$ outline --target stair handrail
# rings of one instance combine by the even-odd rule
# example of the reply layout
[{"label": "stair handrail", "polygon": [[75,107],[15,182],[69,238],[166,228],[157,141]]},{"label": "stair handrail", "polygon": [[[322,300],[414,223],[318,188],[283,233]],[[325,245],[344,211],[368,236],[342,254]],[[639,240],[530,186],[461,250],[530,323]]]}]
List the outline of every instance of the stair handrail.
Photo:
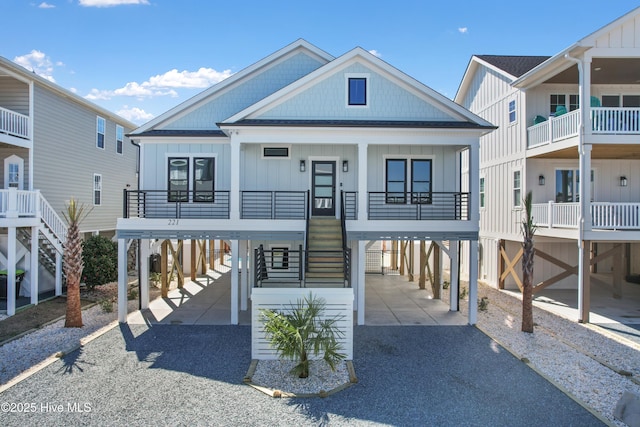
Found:
[{"label": "stair handrail", "polygon": [[344,277],[347,287],[351,287],[350,274],[350,248],[347,247],[346,232],[346,222],[345,218],[346,216],[344,191],[341,189],[341,210],[340,208],[341,216],[341,227],[342,239],[343,259],[343,263]]},{"label": "stair handrail", "polygon": [[51,206],[41,193],[38,192],[39,196],[40,216],[42,222],[58,240],[62,244],[66,242],[67,228],[63,220]]}]

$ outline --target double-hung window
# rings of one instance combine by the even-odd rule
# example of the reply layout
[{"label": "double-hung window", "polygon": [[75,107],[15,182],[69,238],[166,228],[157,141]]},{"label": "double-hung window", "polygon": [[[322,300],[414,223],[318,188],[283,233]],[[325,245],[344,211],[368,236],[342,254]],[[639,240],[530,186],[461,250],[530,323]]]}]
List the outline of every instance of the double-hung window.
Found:
[{"label": "double-hung window", "polygon": [[515,123],[516,121],[517,115],[516,106],[516,102],[515,100],[511,100],[508,104],[508,109],[509,123]]},{"label": "double-hung window", "polygon": [[479,181],[479,200],[480,208],[484,208],[485,206],[485,178],[481,177]]},{"label": "double-hung window", "polygon": [[105,133],[106,123],[105,119],[99,116],[97,117],[96,128],[97,135],[96,138],[96,144],[97,148],[102,149],[106,148],[105,147]]},{"label": "double-hung window", "polygon": [[100,206],[102,201],[101,197],[102,191],[102,175],[100,174],[94,174],[93,183],[93,205],[96,206]]},{"label": "double-hung window", "polygon": [[522,199],[521,178],[521,170],[517,170],[513,172],[513,208],[521,208]]},{"label": "double-hung window", "polygon": [[[215,157],[171,157],[168,160],[168,201],[171,202],[206,202],[210,203],[214,202],[215,176]],[[192,192],[192,198],[189,197]]]},{"label": "double-hung window", "polygon": [[118,125],[116,125],[116,152],[119,154],[123,154],[123,148],[124,130],[122,126]]}]

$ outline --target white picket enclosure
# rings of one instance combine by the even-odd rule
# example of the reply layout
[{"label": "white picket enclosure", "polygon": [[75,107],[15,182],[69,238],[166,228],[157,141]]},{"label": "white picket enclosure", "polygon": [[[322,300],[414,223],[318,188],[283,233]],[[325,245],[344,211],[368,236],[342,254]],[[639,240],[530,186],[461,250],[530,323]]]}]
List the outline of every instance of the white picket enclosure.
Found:
[{"label": "white picket enclosure", "polygon": [[[340,320],[335,324],[342,333],[338,340],[342,345],[342,351],[346,356],[347,360],[353,360],[353,309],[354,293],[352,288],[253,288],[251,293],[252,309],[252,359],[261,360],[273,360],[279,358],[278,354],[270,345],[265,336],[261,314],[261,310],[267,309],[285,312],[291,309],[292,304],[296,305],[298,301],[304,300],[310,293],[315,297],[323,298],[325,302],[324,318],[332,318],[337,316]],[[312,358],[313,354],[308,356]]]}]

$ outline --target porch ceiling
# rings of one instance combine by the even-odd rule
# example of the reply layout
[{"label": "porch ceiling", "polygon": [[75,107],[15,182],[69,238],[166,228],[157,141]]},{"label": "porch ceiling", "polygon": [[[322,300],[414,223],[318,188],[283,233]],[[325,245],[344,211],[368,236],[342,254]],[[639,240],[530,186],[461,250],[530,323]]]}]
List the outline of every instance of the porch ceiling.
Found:
[{"label": "porch ceiling", "polygon": [[[599,145],[593,145],[591,156],[593,160],[598,159],[611,160],[622,159],[626,160],[633,159],[640,159],[640,145],[622,144],[597,144]],[[578,159],[578,151],[576,146],[541,154],[531,158],[562,159]]]},{"label": "porch ceiling", "polygon": [[[591,65],[591,84],[636,84],[640,83],[640,58],[593,58]],[[578,84],[578,70],[576,65],[575,65],[545,81],[545,83],[565,83]]]}]

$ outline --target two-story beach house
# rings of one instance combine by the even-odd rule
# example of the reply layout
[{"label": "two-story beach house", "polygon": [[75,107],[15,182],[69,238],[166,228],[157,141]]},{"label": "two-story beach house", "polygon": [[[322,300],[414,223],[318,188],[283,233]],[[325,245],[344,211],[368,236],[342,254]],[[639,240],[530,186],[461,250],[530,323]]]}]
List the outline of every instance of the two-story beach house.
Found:
[{"label": "two-story beach house", "polygon": [[520,274],[521,224],[523,216],[523,197],[531,190],[533,197],[533,219],[537,226],[536,237],[535,294],[550,286],[576,290],[579,321],[589,322],[591,282],[609,286],[614,296],[620,297],[622,281],[626,276],[639,273],[640,239],[640,8],[632,11],[550,57],[478,55],[471,58],[455,98],[456,102],[499,126],[499,130],[482,137],[480,153],[480,279],[501,288],[521,286]]},{"label": "two-story beach house", "polygon": [[[469,256],[476,257],[478,229],[478,154],[480,137],[495,127],[360,47],[336,58],[304,40],[297,40],[130,133],[130,137],[140,148],[140,189],[125,192],[125,217],[118,220],[120,284],[119,321],[126,322],[125,249],[127,239],[142,239],[141,248],[149,248],[148,239],[221,239],[229,243],[232,255],[230,324],[237,324],[239,310],[255,310],[264,304],[294,301],[311,291],[324,297],[329,305],[338,294],[348,309],[345,319],[352,319],[355,309],[358,324],[364,324],[365,298],[365,244],[370,241],[407,239],[438,241],[457,258],[457,242],[469,241]],[[470,151],[470,182],[462,183],[460,152]],[[475,323],[475,304],[470,304],[469,321]],[[472,268],[469,274],[473,279],[477,272]],[[473,191],[461,191],[462,184]]]},{"label": "two-story beach house", "polygon": [[116,221],[122,214],[121,198],[124,187],[136,188],[137,148],[130,143],[126,136],[136,125],[0,56],[0,183],[0,267],[4,283],[0,284],[0,309],[6,308],[7,315],[14,315],[17,304],[38,304],[38,299],[50,294],[60,295],[63,290],[62,253],[66,234],[66,223],[63,219],[66,203],[72,196],[92,211],[81,224],[81,232],[107,234],[110,238],[115,235]]}]

